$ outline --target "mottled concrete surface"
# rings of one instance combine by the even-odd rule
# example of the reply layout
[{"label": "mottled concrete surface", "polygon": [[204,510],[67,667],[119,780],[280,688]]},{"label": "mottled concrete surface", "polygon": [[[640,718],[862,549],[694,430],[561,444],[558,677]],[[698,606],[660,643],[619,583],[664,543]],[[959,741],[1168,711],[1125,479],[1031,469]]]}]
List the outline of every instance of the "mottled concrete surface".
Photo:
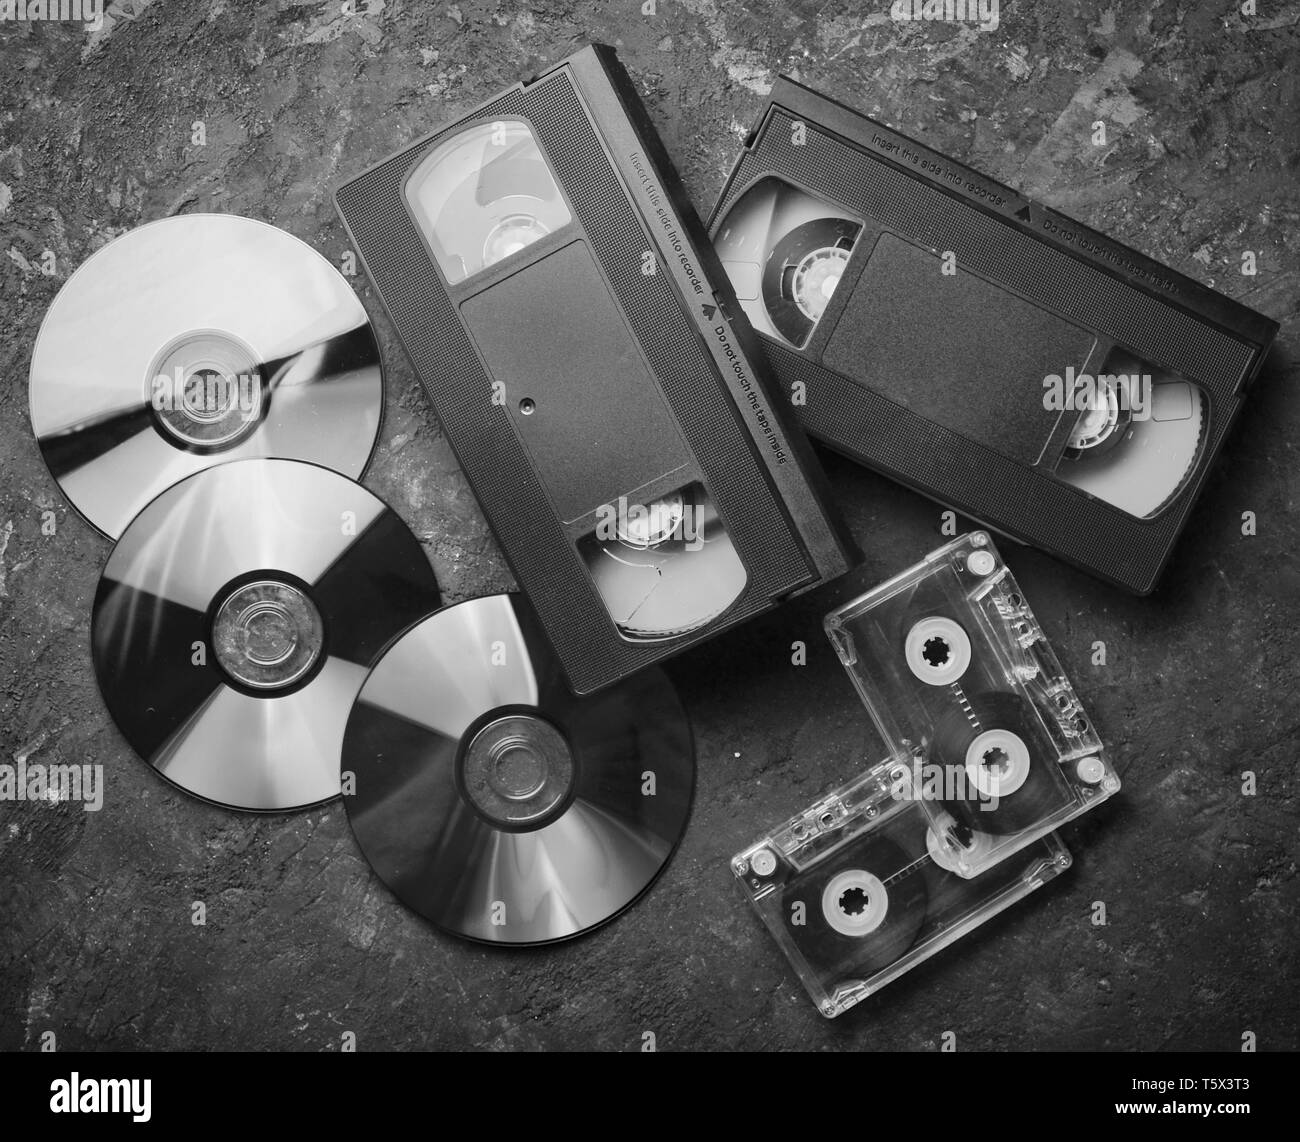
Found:
[{"label": "mottled concrete surface", "polygon": [[[1248,1029],[1262,1048],[1297,1047],[1296,751],[1300,574],[1296,572],[1297,292],[1300,287],[1300,6],[1266,0],[1247,18],[1230,2],[1004,3],[997,31],[889,21],[886,3],[660,0],[652,17],[635,4],[426,4],[357,0],[351,17],[334,1],[115,3],[105,30],[0,25],[0,266],[5,312],[0,327],[0,760],[103,763],[108,794],[99,814],[65,803],[0,802],[0,1047],[33,1048],[51,1030],[60,1047],[336,1049],[349,1030],[361,1049],[425,1047],[638,1049],[647,1030],[662,1048],[934,1049],[946,1030],[973,1048],[1236,1049]],[[40,319],[63,279],[102,243],[148,219],[200,210],[261,217],[302,237],[337,263],[347,243],[328,201],[333,184],[591,37],[618,45],[698,203],[710,204],[773,76],[791,72],[1282,320],[1280,346],[1216,469],[1159,593],[1131,599],[1029,550],[1008,557],[1110,743],[1126,784],[1123,794],[1066,833],[1078,863],[1067,875],[842,1019],[823,1022],[734,889],[726,859],[759,832],[850,775],[881,748],[819,630],[825,609],[910,563],[941,541],[936,507],[834,458],[827,463],[868,559],[849,579],[687,655],[672,666],[699,739],[699,786],[693,821],[675,861],[648,897],[618,922],[577,943],[524,954],[481,949],[437,934],[393,901],[354,848],[341,805],[287,818],[224,813],[173,792],[132,755],[102,710],[87,654],[89,605],[108,545],[67,509],[30,439],[25,372]],[[416,528],[451,600],[508,587],[509,575],[387,324],[381,321],[388,366],[388,418],[368,482]],[[808,640],[810,664],[789,666],[792,639]],[[1242,250],[1258,250],[1259,274],[1240,274]],[[1107,121],[1109,144],[1093,147],[1089,127]],[[207,926],[190,924],[193,901],[207,902]],[[191,146],[191,123],[206,122],[207,146]],[[1108,926],[1091,925],[1093,901],[1106,902]],[[1094,641],[1106,642],[1107,666],[1091,665]],[[1245,770],[1257,774],[1258,795],[1240,793]],[[1259,534],[1242,536],[1244,511],[1256,513]]]}]

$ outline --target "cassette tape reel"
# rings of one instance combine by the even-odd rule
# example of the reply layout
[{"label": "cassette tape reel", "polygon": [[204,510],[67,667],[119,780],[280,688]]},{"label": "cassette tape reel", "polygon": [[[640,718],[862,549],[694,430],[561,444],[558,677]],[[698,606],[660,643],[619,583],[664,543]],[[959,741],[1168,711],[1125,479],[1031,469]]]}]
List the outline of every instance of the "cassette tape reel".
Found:
[{"label": "cassette tape reel", "polygon": [[827,616],[826,630],[875,723],[900,758],[911,758],[916,796],[931,820],[935,859],[962,877],[974,876],[1113,794],[1121,786],[1090,720],[1012,576],[985,533],[975,531],[938,550],[920,564]]},{"label": "cassette tape reel", "polygon": [[1054,833],[1040,839],[973,880],[959,876],[936,839],[930,818],[914,799],[911,768],[907,763],[884,762],[807,808],[733,859],[732,868],[763,921],[779,943],[823,1015],[836,1017],[1069,867],[1070,856]]}]

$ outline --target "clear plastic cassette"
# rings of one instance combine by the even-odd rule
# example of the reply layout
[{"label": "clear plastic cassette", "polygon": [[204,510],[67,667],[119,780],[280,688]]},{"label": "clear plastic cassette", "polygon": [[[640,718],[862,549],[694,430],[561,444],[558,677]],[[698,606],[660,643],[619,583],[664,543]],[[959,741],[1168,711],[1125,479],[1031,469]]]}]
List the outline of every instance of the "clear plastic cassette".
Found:
[{"label": "clear plastic cassette", "polygon": [[854,684],[895,758],[912,768],[914,796],[929,819],[943,858],[960,876],[973,877],[1117,792],[1121,783],[1084,708],[1015,581],[986,533],[972,532],[935,551],[921,563],[826,616],[826,630]]},{"label": "clear plastic cassette", "polygon": [[913,770],[909,762],[886,761],[820,800],[732,859],[732,867],[754,906],[788,958],[823,1016],[839,1015],[1068,868],[1072,858],[1054,833],[1040,838],[973,880],[956,874],[928,816],[912,795]]}]

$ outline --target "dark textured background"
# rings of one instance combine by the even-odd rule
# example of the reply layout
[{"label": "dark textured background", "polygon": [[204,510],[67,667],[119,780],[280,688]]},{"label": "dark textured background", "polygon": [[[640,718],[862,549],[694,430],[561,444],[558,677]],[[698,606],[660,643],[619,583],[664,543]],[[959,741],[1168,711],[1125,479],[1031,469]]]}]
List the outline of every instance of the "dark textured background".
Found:
[{"label": "dark textured background", "polygon": [[[336,1049],[348,1030],[360,1047],[639,1048],[648,1029],[661,1048],[934,1048],[949,1029],[961,1048],[1236,1049],[1249,1029],[1262,1049],[1297,1047],[1297,678],[1296,357],[1300,271],[1300,6],[1262,0],[1250,19],[1229,2],[1004,3],[998,31],[890,22],[887,3],[661,0],[652,18],[636,4],[356,2],[366,16],[342,16],[337,1],[116,3],[105,31],[0,26],[0,362],[0,760],[103,763],[108,799],[97,815],[70,804],[0,802],[0,1048],[32,1048],[52,1029],[60,1047]],[[228,814],[175,793],[132,755],[105,716],[89,666],[87,619],[107,543],[66,508],[29,435],[25,371],[42,314],[66,276],[104,242],[149,219],[199,210],[243,213],[289,229],[338,263],[346,243],[328,196],[335,183],[592,37],[618,46],[698,204],[710,205],[774,74],[784,70],[1282,320],[1280,343],[1211,480],[1157,595],[1131,599],[1027,549],[1006,554],[1108,741],[1127,785],[1122,795],[1066,831],[1078,863],[1063,877],[841,1019],[825,1023],[737,893],[726,861],[740,847],[876,757],[882,748],[820,632],[820,614],[941,543],[937,507],[834,458],[827,465],[868,558],[850,578],[697,650],[671,666],[698,735],[699,785],[693,821],[676,859],[648,897],[618,922],[577,943],[524,954],[470,947],[437,934],[394,902],[354,849],[341,805],[279,819]],[[388,364],[388,418],[368,482],[417,530],[451,601],[507,587],[511,579],[387,324],[380,322]],[[1239,274],[1244,249],[1259,250],[1259,276]],[[807,667],[788,664],[794,638],[810,645]],[[208,146],[189,145],[193,120],[206,121]],[[1110,144],[1092,147],[1089,127],[1107,121]],[[1259,795],[1241,796],[1242,771],[1258,774]],[[206,927],[190,925],[193,900],[208,904]],[[1257,513],[1258,535],[1242,537],[1241,512]],[[1093,641],[1106,642],[1108,665],[1090,665]],[[55,276],[39,273],[43,249],[58,256]],[[57,534],[41,535],[43,510],[57,513]],[[1089,921],[1096,900],[1107,903],[1107,927]]]}]

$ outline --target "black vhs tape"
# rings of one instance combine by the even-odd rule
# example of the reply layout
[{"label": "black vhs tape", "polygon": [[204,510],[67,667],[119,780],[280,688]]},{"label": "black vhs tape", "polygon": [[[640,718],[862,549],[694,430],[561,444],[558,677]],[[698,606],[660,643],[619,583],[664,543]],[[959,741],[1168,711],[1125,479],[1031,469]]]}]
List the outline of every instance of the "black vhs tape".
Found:
[{"label": "black vhs tape", "polygon": [[1278,328],[1274,321],[826,97],[781,77],[714,210],[709,229],[742,306],[762,335],[775,375],[789,390],[807,431],[838,450],[1001,531],[1141,594],[1153,588],[1210,467]]},{"label": "black vhs tape", "polygon": [[419,141],[339,188],[335,202],[522,589],[528,594],[576,692],[593,691],[847,570],[855,552],[803,432],[770,381],[705,233],[613,49],[596,46],[584,50]]}]

